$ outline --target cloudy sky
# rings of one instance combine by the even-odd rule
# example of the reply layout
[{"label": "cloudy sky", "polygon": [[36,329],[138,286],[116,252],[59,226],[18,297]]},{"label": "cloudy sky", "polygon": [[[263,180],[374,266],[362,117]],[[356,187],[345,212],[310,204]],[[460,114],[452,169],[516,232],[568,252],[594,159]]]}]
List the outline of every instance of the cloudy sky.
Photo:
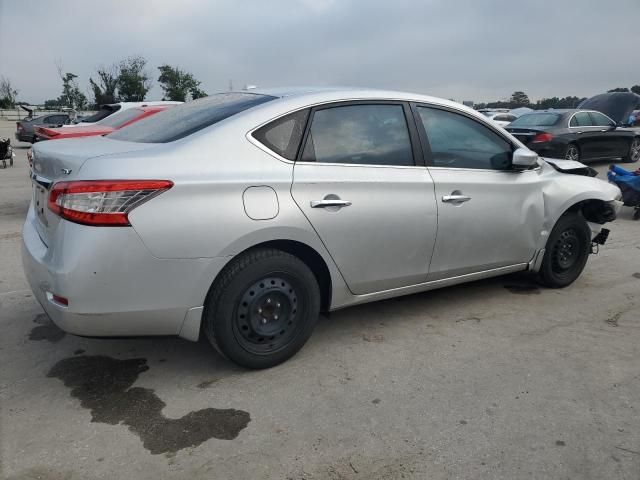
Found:
[{"label": "cloudy sky", "polygon": [[[10,78],[18,89],[21,101],[38,102],[59,96],[61,89],[55,62],[79,76],[79,84],[90,99],[88,82],[98,66],[111,64],[130,55],[143,55],[148,61],[148,72],[157,80],[157,66],[168,62],[193,73],[208,93],[227,89],[231,79],[237,89],[248,83],[263,86],[316,85],[357,85],[412,91],[460,100],[486,101],[508,97],[515,90],[524,90],[533,99],[548,96],[589,96],[617,86],[640,85],[640,0],[540,0],[533,2],[509,0],[109,0],[96,1],[64,0],[0,0],[0,75]],[[161,98],[161,91],[155,82],[148,99]]]}]

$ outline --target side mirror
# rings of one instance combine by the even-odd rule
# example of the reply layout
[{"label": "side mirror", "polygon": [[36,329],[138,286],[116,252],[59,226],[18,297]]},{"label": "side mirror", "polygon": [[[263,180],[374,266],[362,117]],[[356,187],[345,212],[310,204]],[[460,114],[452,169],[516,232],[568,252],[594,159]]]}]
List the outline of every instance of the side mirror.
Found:
[{"label": "side mirror", "polygon": [[513,152],[512,163],[512,168],[519,170],[525,170],[533,167],[537,165],[539,158],[538,154],[528,149],[524,148],[518,148]]}]

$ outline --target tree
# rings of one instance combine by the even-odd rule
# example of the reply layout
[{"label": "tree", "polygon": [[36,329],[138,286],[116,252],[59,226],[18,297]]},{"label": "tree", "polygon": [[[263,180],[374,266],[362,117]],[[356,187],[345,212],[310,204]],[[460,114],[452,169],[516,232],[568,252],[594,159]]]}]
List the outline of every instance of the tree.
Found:
[{"label": "tree", "polygon": [[611,89],[607,91],[608,93],[619,92],[629,92],[629,89],[625,87],[618,87]]},{"label": "tree", "polygon": [[186,101],[188,94],[193,99],[195,99],[206,96],[206,93],[199,88],[201,82],[195,79],[192,74],[181,70],[177,67],[172,67],[166,64],[158,67],[160,74],[158,81],[164,92],[164,99],[175,101]]},{"label": "tree", "polygon": [[15,107],[16,99],[18,93],[18,89],[14,88],[10,80],[10,79],[0,76],[0,108],[6,109]]},{"label": "tree", "polygon": [[528,96],[524,92],[520,91],[515,91],[512,95],[510,99],[510,107],[512,108],[525,107],[530,105],[530,101]]},{"label": "tree", "polygon": [[115,64],[108,68],[102,67],[97,68],[98,82],[94,81],[93,78],[90,78],[90,85],[94,95],[94,102],[97,108],[98,107],[103,104],[108,104],[118,102],[117,90],[119,73],[120,73],[118,65]]},{"label": "tree", "polygon": [[636,94],[640,95],[640,85],[635,85],[630,88],[631,92],[635,93]]},{"label": "tree", "polygon": [[581,98],[574,96],[569,96],[561,98],[555,97],[541,99],[536,102],[535,107],[537,109],[548,109],[553,108],[557,109],[562,108],[576,108],[586,98]]},{"label": "tree", "polygon": [[151,81],[145,69],[147,61],[141,56],[132,56],[120,62],[119,67],[119,73],[117,79],[117,85],[120,98],[123,101],[143,101],[151,87]]},{"label": "tree", "polygon": [[63,91],[58,100],[59,105],[79,110],[86,108],[88,103],[87,98],[80,90],[76,80],[77,75],[67,72],[64,75],[60,73],[61,78],[63,82]]}]

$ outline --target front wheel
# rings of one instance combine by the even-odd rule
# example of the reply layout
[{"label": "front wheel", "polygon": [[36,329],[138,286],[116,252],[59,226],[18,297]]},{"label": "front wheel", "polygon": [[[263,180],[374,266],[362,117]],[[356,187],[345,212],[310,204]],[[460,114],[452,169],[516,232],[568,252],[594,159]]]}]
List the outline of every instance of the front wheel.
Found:
[{"label": "front wheel", "polygon": [[540,281],[546,286],[553,288],[560,288],[568,286],[578,278],[585,267],[590,250],[591,242],[591,230],[583,217],[576,212],[567,212],[556,223],[548,239],[545,252],[539,274]]},{"label": "front wheel", "polygon": [[623,160],[628,163],[637,163],[640,158],[640,137],[635,137],[631,142],[628,154]]},{"label": "front wheel", "polygon": [[203,319],[205,332],[211,343],[230,360],[244,367],[258,369],[271,367],[283,362],[295,354],[306,343],[312,332],[319,314],[320,304],[320,292],[317,280],[308,266],[297,257],[277,249],[257,249],[241,255],[228,265],[217,280],[207,300]]}]

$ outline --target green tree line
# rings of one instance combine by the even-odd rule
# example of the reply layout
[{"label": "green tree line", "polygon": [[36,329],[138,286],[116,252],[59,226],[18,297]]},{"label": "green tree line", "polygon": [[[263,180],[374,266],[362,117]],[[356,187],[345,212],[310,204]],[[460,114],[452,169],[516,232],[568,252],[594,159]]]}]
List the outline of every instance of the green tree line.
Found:
[{"label": "green tree line", "polygon": [[[576,108],[586,97],[569,96],[565,97],[553,97],[540,99],[535,102],[531,102],[527,94],[522,91],[515,91],[509,99],[483,103],[473,104],[476,109],[485,108],[508,108],[510,109],[522,107],[526,107],[534,109],[567,108]],[[623,87],[619,87],[608,90],[607,93],[616,92],[632,92],[640,95],[640,85],[635,85],[629,88]]]},{"label": "green tree line", "polygon": [[[151,76],[148,72],[146,59],[141,56],[130,56],[108,67],[101,66],[96,69],[95,75],[91,76],[89,80],[89,88],[94,97],[90,100],[82,91],[77,81],[78,76],[74,73],[64,71],[61,64],[57,64],[58,72],[62,85],[62,91],[59,97],[45,101],[44,105],[46,109],[71,108],[80,110],[105,104],[126,101],[136,102],[145,100],[148,93],[152,86]],[[193,74],[183,70],[176,66],[165,64],[158,67],[159,75],[157,80],[164,94],[162,100],[183,101],[203,97],[208,94],[200,88],[201,82],[196,79]],[[14,87],[8,78],[0,77],[0,108],[13,108],[18,104],[27,102],[17,102],[18,89]]]}]

